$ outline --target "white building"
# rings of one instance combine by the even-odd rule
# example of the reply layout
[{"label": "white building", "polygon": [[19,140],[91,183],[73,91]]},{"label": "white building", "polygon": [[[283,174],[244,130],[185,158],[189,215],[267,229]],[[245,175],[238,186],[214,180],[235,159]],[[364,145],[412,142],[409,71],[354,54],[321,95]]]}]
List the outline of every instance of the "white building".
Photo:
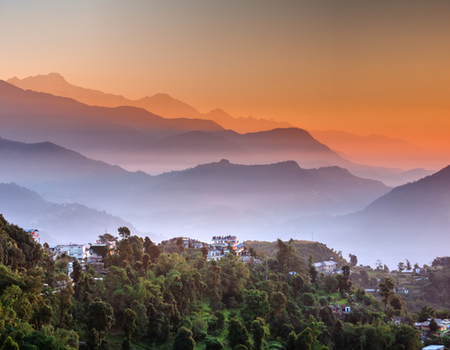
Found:
[{"label": "white building", "polygon": [[313,265],[317,270],[319,272],[327,274],[332,274],[335,269],[336,269],[337,263],[334,261],[321,261],[323,262],[314,263]]},{"label": "white building", "polygon": [[229,248],[231,247],[233,253],[239,256],[243,253],[244,249],[244,245],[239,243],[237,236],[229,235],[225,236],[212,236],[212,242],[209,247],[208,256],[208,260],[217,260],[224,256],[230,252]]},{"label": "white building", "polygon": [[57,255],[62,255],[60,254],[66,253],[66,255],[77,259],[82,260],[87,258],[89,254],[88,250],[87,245],[77,244],[70,244],[66,245],[58,245],[50,247],[50,250]]},{"label": "white building", "polygon": [[[93,244],[90,244],[89,255],[88,259],[87,260],[88,263],[98,263],[102,262],[103,258],[103,256],[98,253],[99,251],[104,250],[106,255],[111,255],[115,249],[116,247],[116,242],[113,240],[109,241],[104,241],[103,243],[99,243],[99,241]],[[102,249],[96,249],[96,247],[100,248],[104,248]]]}]

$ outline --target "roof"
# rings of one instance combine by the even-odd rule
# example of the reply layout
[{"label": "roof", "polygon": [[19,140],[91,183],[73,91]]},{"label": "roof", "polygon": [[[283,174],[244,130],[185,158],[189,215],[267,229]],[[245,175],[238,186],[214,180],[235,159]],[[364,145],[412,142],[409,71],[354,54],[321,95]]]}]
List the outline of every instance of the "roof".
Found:
[{"label": "roof", "polygon": [[338,264],[334,261],[323,261],[321,262],[315,263],[312,265],[316,267],[325,266],[332,266]]}]

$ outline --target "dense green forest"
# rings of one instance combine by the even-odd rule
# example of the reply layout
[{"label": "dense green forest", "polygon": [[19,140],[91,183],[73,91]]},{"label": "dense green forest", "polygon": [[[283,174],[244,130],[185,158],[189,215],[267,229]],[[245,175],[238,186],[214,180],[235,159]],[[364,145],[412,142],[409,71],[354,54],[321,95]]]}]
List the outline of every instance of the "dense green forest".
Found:
[{"label": "dense green forest", "polygon": [[[254,241],[248,246],[256,260],[246,264],[238,257],[231,254],[217,261],[207,261],[207,249],[194,249],[166,242],[156,245],[148,238],[133,237],[127,228],[120,228],[117,249],[103,259],[108,272],[104,275],[88,264],[84,268],[74,260],[71,278],[67,275],[69,258],[63,255],[54,260],[48,250],[35,242],[26,231],[8,223],[0,214],[0,349],[187,349],[237,349],[241,350],[278,349],[292,350],[299,349],[420,349],[423,345],[420,339],[421,333],[412,326],[414,321],[428,317],[444,316],[447,311],[425,306],[417,313],[409,313],[403,297],[394,293],[395,281],[386,275],[379,285],[379,293],[374,296],[368,294],[359,286],[361,271],[349,265],[337,254],[343,273],[335,275],[320,275],[313,266],[314,252],[330,255],[325,245],[313,244],[311,255],[305,256],[306,248],[293,241],[287,242],[279,241],[259,248]],[[448,288],[450,273],[445,267],[433,273],[426,287],[443,306],[450,301]],[[345,313],[332,312],[337,304],[346,304],[352,311]],[[446,337],[428,339],[427,343],[448,342]],[[393,321],[394,316],[401,316],[405,323],[396,325]],[[350,268],[355,270],[354,277],[350,278]]]}]

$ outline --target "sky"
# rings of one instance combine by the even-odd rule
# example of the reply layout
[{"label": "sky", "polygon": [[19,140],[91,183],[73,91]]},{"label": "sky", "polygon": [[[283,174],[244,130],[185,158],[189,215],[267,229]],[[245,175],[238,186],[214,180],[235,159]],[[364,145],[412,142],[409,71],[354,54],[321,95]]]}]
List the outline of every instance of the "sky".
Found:
[{"label": "sky", "polygon": [[0,79],[20,78],[53,72],[60,73],[71,84],[137,99],[159,93],[166,93],[205,112],[219,107],[234,116],[274,119],[307,129],[342,130],[362,135],[378,134],[400,138],[431,149],[450,149],[450,36],[450,1],[366,0],[132,0],[0,0]]}]

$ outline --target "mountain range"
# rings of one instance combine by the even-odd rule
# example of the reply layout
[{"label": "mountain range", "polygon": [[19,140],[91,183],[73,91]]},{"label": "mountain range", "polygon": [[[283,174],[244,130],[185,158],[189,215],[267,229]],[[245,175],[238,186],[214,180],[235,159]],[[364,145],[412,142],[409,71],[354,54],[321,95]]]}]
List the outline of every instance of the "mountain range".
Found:
[{"label": "mountain range", "polygon": [[22,89],[48,93],[57,96],[67,97],[91,106],[117,107],[122,106],[130,106],[142,108],[150,112],[165,118],[178,118],[201,119],[212,120],[227,129],[232,129],[244,133],[288,127],[293,126],[285,122],[277,122],[273,120],[259,119],[250,117],[244,118],[235,118],[219,108],[213,110],[205,114],[200,113],[197,109],[164,93],[160,93],[137,100],[131,100],[119,95],[108,94],[97,90],[88,89],[76,86],[69,83],[58,73],[51,73],[47,75],[41,75],[19,79],[16,76],[6,81]]},{"label": "mountain range", "polygon": [[[119,167],[90,159],[78,153],[48,142],[34,144],[30,144],[0,139],[0,162],[7,165],[0,173],[0,181],[6,183],[13,181],[38,193],[48,200],[57,203],[78,203],[100,210],[104,210],[121,217],[137,226],[140,231],[153,231],[153,227],[160,219],[149,220],[149,216],[159,213],[196,213],[200,215],[205,212],[222,208],[230,212],[251,212],[266,216],[269,221],[279,222],[300,215],[324,213],[335,214],[343,214],[362,208],[391,189],[380,182],[356,177],[344,169],[337,167],[327,167],[316,169],[303,169],[294,161],[263,165],[241,165],[233,164],[226,160],[197,166],[193,168],[151,176],[141,172],[129,172]],[[194,219],[196,215],[189,215]]]},{"label": "mountain range", "polygon": [[[377,136],[365,137],[337,132],[308,131],[292,127],[242,133],[230,130],[210,119],[191,119],[195,109],[181,102],[173,103],[170,96],[159,95],[139,100],[143,104],[167,102],[172,111],[185,109],[187,118],[168,119],[136,106],[101,107],[88,105],[70,98],[19,88],[0,80],[0,184],[0,210],[9,220],[26,227],[35,226],[51,240],[91,237],[95,238],[105,229],[114,231],[119,226],[128,226],[137,232],[152,232],[166,237],[187,235],[209,241],[211,234],[236,234],[244,239],[315,238],[339,249],[357,251],[373,263],[379,258],[391,265],[408,258],[411,251],[421,251],[420,262],[428,262],[437,255],[445,254],[450,213],[450,166],[435,174],[423,169],[413,169],[405,172],[398,168],[373,167],[355,162],[364,153],[384,144],[381,154],[388,154],[392,148],[392,160],[414,154],[425,158],[429,152],[402,141]],[[79,94],[97,95],[99,99],[112,97],[80,88]],[[43,80],[49,82],[63,78],[51,75]],[[210,114],[226,117],[222,110],[214,110]],[[124,98],[113,96],[116,102],[123,105]],[[391,185],[405,184],[392,189],[376,179]]]},{"label": "mountain range", "polygon": [[[101,159],[113,164],[118,164],[130,170],[141,170],[154,174],[191,167],[225,158],[235,163],[246,164],[268,163],[294,160],[302,166],[307,168],[335,165],[346,168],[357,176],[379,180],[391,186],[396,186],[433,173],[422,169],[407,173],[399,169],[362,165],[345,159],[351,158],[320,143],[304,130],[295,128],[279,128],[266,131],[241,134],[231,130],[225,130],[218,124],[210,120],[188,119],[166,119],[134,107],[118,107],[114,108],[94,107],[79,103],[71,99],[16,88],[4,82],[0,86],[0,90],[4,98],[0,100],[0,120],[3,124],[2,133],[12,139],[35,142],[50,141],[83,153],[94,159]],[[35,85],[52,86],[53,81],[58,88],[60,81],[65,81],[60,75],[53,75],[27,80],[37,82]],[[83,96],[85,89],[81,89],[75,97]],[[360,148],[358,142],[352,144],[352,149]],[[216,115],[222,114],[219,110],[210,112]],[[117,99],[117,103],[123,103],[124,99]],[[60,88],[57,92],[63,94],[64,89]],[[106,95],[97,91],[100,97]],[[182,102],[175,104],[184,106]],[[205,133],[213,133],[215,137]],[[17,83],[18,79],[11,79]]]},{"label": "mountain range", "polygon": [[322,130],[308,130],[311,135],[319,141],[325,144],[345,158],[354,162],[362,164],[369,164],[373,166],[414,169],[420,164],[420,167],[424,167],[434,169],[437,165],[439,168],[447,165],[448,155],[429,150],[406,141],[396,138],[391,138],[379,135],[361,136],[342,131],[330,130],[326,131]]},{"label": "mountain range", "polygon": [[93,243],[97,237],[106,231],[117,236],[117,227],[127,226],[133,234],[142,235],[130,222],[125,221],[118,217],[109,214],[104,211],[100,211],[75,203],[58,204],[49,202],[35,192],[13,183],[6,184],[0,182],[0,213],[12,223],[17,224],[28,229],[39,229],[40,243],[49,242],[50,244],[87,243]]},{"label": "mountain range", "polygon": [[[49,93],[56,96],[67,97],[88,105],[109,107],[128,106],[138,107],[165,118],[189,118],[211,120],[225,128],[244,134],[275,129],[293,127],[290,123],[247,117],[234,118],[220,108],[215,109],[207,113],[201,113],[195,108],[164,93],[160,93],[137,100],[131,100],[119,95],[108,94],[100,91],[75,86],[67,82],[60,74],[51,73],[47,75],[41,75],[19,79],[15,77],[8,80],[7,82],[23,89]],[[430,151],[418,146],[402,140],[379,135],[361,136],[342,131],[310,130],[310,134],[319,141],[325,144],[338,154],[353,162],[383,168],[399,168],[397,174],[406,169],[422,168],[435,169],[441,168],[447,164],[448,154],[443,152]],[[376,178],[382,181],[393,181],[390,185],[398,185],[402,181],[396,181],[384,171]]]},{"label": "mountain range", "polygon": [[[372,265],[378,258],[391,267],[411,256],[411,252],[421,252],[417,259],[419,263],[428,263],[436,256],[445,255],[450,217],[450,166],[420,180],[391,189],[376,181],[361,179],[338,167],[330,167],[315,169],[302,169],[293,161],[263,165],[236,165],[226,160],[197,166],[193,168],[151,176],[141,172],[129,172],[119,167],[92,160],[72,151],[50,143],[27,144],[1,139],[0,144],[0,161],[3,166],[0,175],[1,188],[0,211],[13,222],[26,227],[34,226],[48,235],[49,239],[62,240],[66,237],[91,237],[106,229],[114,231],[114,226],[131,226],[135,232],[153,232],[163,238],[183,234],[206,240],[213,234],[235,233],[244,239],[268,239],[272,237],[306,239],[313,238],[340,249],[360,254],[360,262]],[[15,178],[19,184],[6,184]]]},{"label": "mountain range", "polygon": [[166,119],[136,107],[120,107],[112,108],[88,106],[72,99],[31,91],[26,91],[0,80],[0,119],[2,127],[2,133],[12,139],[35,142],[51,141],[69,148],[97,155],[102,153],[127,152],[134,151],[161,137],[194,130],[207,131],[216,131],[224,129],[213,121],[192,119]]},{"label": "mountain range", "polygon": [[330,245],[336,244],[341,249],[350,249],[364,256],[365,263],[372,265],[379,259],[393,268],[401,261],[414,258],[421,264],[429,264],[437,256],[448,256],[450,213],[450,165],[434,174],[396,188],[376,200],[362,210],[346,215],[333,217],[320,215],[298,218],[285,223],[284,230],[298,230],[297,237],[308,237],[314,230],[314,235],[319,241],[323,241]]}]

